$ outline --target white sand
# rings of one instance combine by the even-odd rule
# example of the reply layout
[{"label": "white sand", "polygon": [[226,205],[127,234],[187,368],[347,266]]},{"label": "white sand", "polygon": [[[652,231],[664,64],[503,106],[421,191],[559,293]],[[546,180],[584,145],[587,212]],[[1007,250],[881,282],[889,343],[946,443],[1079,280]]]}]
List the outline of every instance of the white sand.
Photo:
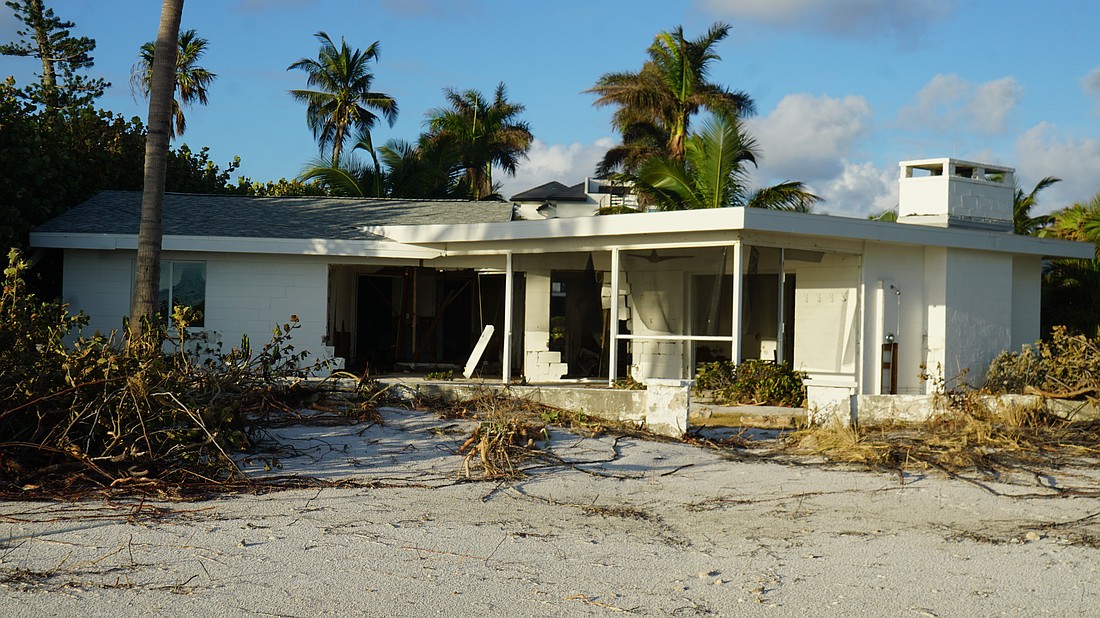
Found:
[{"label": "white sand", "polygon": [[[279,430],[280,439],[301,449],[297,456],[283,455],[280,473],[396,486],[294,490],[186,503],[0,503],[0,614],[7,616],[145,615],[280,616],[363,615],[528,615],[707,614],[758,616],[1100,616],[1100,500],[1056,496],[1030,476],[988,485],[996,491],[1037,497],[1009,498],[934,473],[906,477],[783,463],[726,459],[718,452],[675,443],[553,434],[553,452],[570,461],[614,460],[594,465],[532,469],[528,480],[512,483],[459,483],[461,458],[453,453],[472,425],[440,420],[426,414],[386,409],[386,426],[302,427]],[[1100,476],[1095,471],[1063,470],[1042,482],[1096,489]]]}]

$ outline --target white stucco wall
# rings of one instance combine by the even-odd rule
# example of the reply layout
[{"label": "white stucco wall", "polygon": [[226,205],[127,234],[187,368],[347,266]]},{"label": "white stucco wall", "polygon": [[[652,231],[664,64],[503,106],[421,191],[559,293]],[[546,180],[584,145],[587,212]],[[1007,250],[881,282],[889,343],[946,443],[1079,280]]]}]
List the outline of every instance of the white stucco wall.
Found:
[{"label": "white stucco wall", "polygon": [[[924,250],[920,247],[867,243],[863,263],[864,298],[867,304],[864,314],[864,355],[862,360],[864,380],[861,390],[861,394],[880,394],[882,344],[887,334],[893,333],[898,347],[898,394],[917,394],[923,392],[923,385],[919,379],[920,366],[925,360],[926,321],[924,283]],[[879,282],[883,282],[883,292],[878,295]]]},{"label": "white stucco wall", "polygon": [[800,263],[795,267],[796,281],[795,302],[794,369],[815,374],[845,375],[855,378],[858,353],[860,305],[860,256],[829,253],[818,263]]},{"label": "white stucco wall", "polygon": [[1042,260],[1035,256],[1014,256],[1012,264],[1012,326],[1011,349],[1017,352],[1022,345],[1034,343],[1041,337],[1041,284]]},{"label": "white stucco wall", "polygon": [[[927,349],[925,361],[930,374],[952,381],[962,379],[971,384],[981,385],[990,360],[1003,350],[1015,348],[1014,339],[1038,332],[1039,295],[1037,273],[1030,275],[1026,259],[1018,264],[1012,255],[970,250],[927,247],[925,251],[925,294],[927,305]],[[930,392],[934,385],[929,381],[924,390]]]},{"label": "white stucco wall", "polygon": [[1003,350],[1012,348],[1013,302],[1013,255],[957,249],[948,249],[947,254],[946,283],[946,339],[944,375],[948,378],[966,373],[966,380],[972,384],[981,385],[990,360]]}]

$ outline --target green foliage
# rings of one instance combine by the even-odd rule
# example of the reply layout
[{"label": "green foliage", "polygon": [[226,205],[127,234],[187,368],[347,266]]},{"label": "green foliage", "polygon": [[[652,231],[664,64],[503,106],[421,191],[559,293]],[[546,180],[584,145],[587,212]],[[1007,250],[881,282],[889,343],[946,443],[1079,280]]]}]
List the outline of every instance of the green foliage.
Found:
[{"label": "green foliage", "polygon": [[25,88],[19,95],[34,104],[44,106],[47,110],[73,109],[91,104],[110,84],[101,79],[84,77],[80,72],[93,66],[92,53],[97,45],[92,38],[71,36],[70,29],[74,27],[74,23],[57,18],[52,9],[44,7],[43,3],[32,0],[8,0],[4,3],[13,10],[15,19],[23,23],[24,27],[17,32],[20,42],[0,44],[0,55],[38,58],[43,66],[39,82]]},{"label": "green foliage", "polygon": [[429,381],[450,381],[454,380],[454,374],[453,370],[441,370],[439,371],[430,371],[425,375],[425,379]]},{"label": "green foliage", "polygon": [[1077,203],[1053,213],[1049,227],[1042,229],[1040,235],[1081,242],[1090,242],[1096,245],[1095,259],[1081,260],[1052,260],[1044,265],[1042,292],[1043,296],[1041,320],[1043,332],[1050,332],[1055,325],[1066,326],[1070,331],[1100,338],[1100,193],[1087,202]]},{"label": "green foliage", "polygon": [[0,176],[0,249],[24,244],[31,228],[83,201],[105,188],[141,189],[144,155],[144,128],[138,119],[126,120],[112,113],[85,107],[46,113],[20,98],[12,79],[0,85],[0,167],[5,170]]},{"label": "green foliage", "polygon": [[708,81],[709,64],[721,58],[713,49],[729,35],[730,26],[717,22],[702,36],[696,39],[686,39],[682,27],[657,34],[647,51],[648,58],[639,72],[605,73],[588,92],[598,95],[595,106],[612,105],[617,107],[611,123],[622,135],[623,143],[609,150],[597,169],[598,175],[605,176],[619,170],[636,173],[646,161],[655,158],[683,159],[692,117],[702,110],[735,116],[749,115],[755,111],[752,98],[742,92],[732,91]]},{"label": "green foliage", "polygon": [[699,209],[744,206],[802,212],[810,212],[814,204],[822,199],[807,190],[801,182],[787,182],[754,191],[749,190],[750,164],[755,165],[760,155],[755,140],[744,132],[737,118],[727,115],[718,115],[705,122],[698,133],[694,133],[687,138],[683,157],[658,157],[647,160],[632,182],[639,193],[650,198],[663,210]]},{"label": "green foliage", "polygon": [[301,70],[307,73],[307,89],[291,90],[290,94],[297,100],[307,104],[307,123],[317,139],[322,152],[331,145],[333,167],[338,167],[343,146],[353,130],[358,131],[361,136],[367,136],[378,119],[374,112],[381,113],[392,127],[397,118],[398,105],[391,95],[372,91],[374,76],[369,67],[378,58],[379,44],[377,40],[364,50],[350,48],[342,37],[340,48],[336,47],[329,35],[323,31],[315,34],[321,45],[316,59],[303,58],[290,65],[286,70]]},{"label": "green foliage", "polygon": [[[0,250],[25,245],[31,229],[105,189],[142,190],[143,168],[146,129],[138,117],[127,120],[115,114],[85,106],[48,113],[20,97],[12,79],[0,84],[0,167],[6,171],[0,175]],[[204,147],[196,153],[185,144],[169,152],[166,179],[167,191],[212,194],[265,195],[324,195],[324,190],[318,185],[284,180],[262,184],[241,177],[235,183],[230,179],[241,163],[237,156],[223,168],[211,161],[208,148]]]},{"label": "green foliage", "polygon": [[799,407],[804,404],[806,394],[803,382],[807,376],[806,372],[793,371],[785,364],[778,364],[766,361],[751,359],[737,365],[728,361],[705,363],[699,368],[695,378],[695,392],[710,391],[718,404],[743,404]]},{"label": "green foliage", "polygon": [[[190,105],[195,102],[205,106],[208,102],[207,92],[217,75],[198,65],[199,61],[207,49],[208,41],[198,36],[196,30],[192,29],[178,33],[177,59],[175,70],[175,92],[178,97],[174,97],[172,103],[173,122],[169,125],[170,135],[176,137],[182,135],[186,128],[186,119],[182,110],[184,105]],[[139,61],[132,67],[130,80],[132,92],[139,93],[148,100],[156,43],[152,40],[140,46]]]},{"label": "green foliage", "polygon": [[[296,352],[289,340],[297,319],[276,327],[272,341],[255,354],[247,343],[224,354],[217,350],[197,350],[188,342],[187,325],[195,313],[182,307],[174,315],[174,334],[148,327],[142,344],[120,347],[112,336],[76,334],[88,323],[84,315],[70,316],[59,303],[42,302],[26,292],[22,277],[27,264],[14,249],[9,257],[0,304],[0,440],[0,468],[9,473],[5,481],[19,486],[28,481],[47,482],[56,475],[68,478],[80,477],[105,486],[149,478],[165,480],[233,478],[239,474],[231,455],[249,444],[244,415],[261,413],[279,391],[287,389],[285,377],[303,373],[304,353]],[[165,355],[159,343],[165,338],[174,343],[177,351]]]},{"label": "green foliage", "polygon": [[250,183],[243,178],[237,186],[231,182],[232,173],[240,167],[240,158],[235,156],[223,169],[210,160],[209,147],[203,147],[196,155],[185,143],[177,149],[168,151],[168,166],[166,174],[166,190],[174,192],[208,194],[248,194]]},{"label": "green foliage", "polygon": [[437,153],[447,153],[456,157],[455,167],[462,169],[464,190],[467,198],[475,200],[494,199],[492,168],[497,167],[514,176],[520,159],[525,158],[533,140],[529,124],[518,119],[525,109],[524,105],[508,101],[505,83],[499,83],[490,103],[478,90],[457,91],[449,88],[444,91],[449,107],[435,109],[428,112],[429,131],[420,137],[421,150]]},{"label": "green foliage", "polygon": [[1065,327],[1054,327],[1049,339],[1023,348],[1019,353],[1003,352],[991,363],[986,375],[986,389],[995,393],[1038,393],[1053,397],[1076,399],[1089,398],[1100,398],[1100,339],[1070,333]]},{"label": "green foliage", "polygon": [[314,182],[304,182],[297,180],[287,180],[283,177],[278,181],[268,181],[262,184],[243,177],[238,179],[238,189],[241,194],[261,197],[324,196],[329,194],[321,184]]}]

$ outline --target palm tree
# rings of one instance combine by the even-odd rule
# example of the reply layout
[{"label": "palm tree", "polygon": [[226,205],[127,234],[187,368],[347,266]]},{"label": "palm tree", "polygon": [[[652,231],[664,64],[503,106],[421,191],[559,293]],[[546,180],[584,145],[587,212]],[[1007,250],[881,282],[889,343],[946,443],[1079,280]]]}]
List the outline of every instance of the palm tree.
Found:
[{"label": "palm tree", "polygon": [[377,40],[365,50],[350,49],[342,37],[340,48],[336,47],[328,35],[322,31],[314,35],[322,44],[316,60],[304,58],[290,65],[287,70],[304,70],[307,74],[307,86],[313,89],[291,90],[290,94],[297,100],[307,104],[307,122],[319,144],[322,152],[331,144],[333,167],[338,166],[343,145],[353,129],[369,140],[370,129],[378,122],[377,112],[384,116],[391,127],[397,119],[398,107],[394,98],[387,94],[372,91],[374,76],[369,69],[369,63],[378,58],[379,44]]},{"label": "palm tree", "polygon": [[401,140],[390,140],[378,149],[379,155],[387,171],[385,179],[387,195],[391,197],[416,198],[462,198],[465,194],[462,182],[465,171],[456,163],[459,159],[457,148],[452,144],[442,144],[436,148],[424,147]]},{"label": "palm tree", "polygon": [[[128,346],[134,347],[142,338],[143,321],[153,318],[159,304],[159,291],[163,204],[171,123],[171,104],[174,90],[173,63],[167,53],[152,62],[149,84],[149,111],[145,158],[144,181],[135,275],[135,284],[131,304],[128,331]],[[177,41],[184,0],[163,0],[159,29],[155,47],[165,50],[174,48]]]},{"label": "palm tree", "polygon": [[1052,215],[1040,215],[1035,217],[1031,216],[1032,209],[1038,205],[1038,194],[1042,191],[1054,184],[1062,181],[1058,178],[1049,176],[1040,180],[1029,194],[1024,194],[1023,189],[1017,186],[1014,192],[1013,209],[1014,233],[1022,235],[1037,235],[1039,230],[1049,225],[1053,220]]},{"label": "palm tree", "polygon": [[330,195],[349,197],[384,197],[383,188],[383,180],[385,175],[379,167],[373,147],[368,140],[361,139],[354,145],[352,150],[369,150],[375,165],[364,164],[353,156],[344,155],[339,165],[331,165],[327,159],[320,157],[314,161],[296,178],[301,182],[318,181]]},{"label": "palm tree", "polygon": [[[192,29],[179,34],[175,73],[175,91],[179,97],[172,100],[172,113],[175,125],[170,127],[170,135],[174,137],[182,135],[186,127],[186,120],[182,107],[197,102],[205,106],[208,102],[207,92],[217,75],[197,64],[208,48],[208,40],[198,36],[196,30]],[[139,61],[131,68],[131,91],[140,92],[142,96],[148,98],[150,89],[151,75],[154,60],[155,42],[147,42],[141,46]]]},{"label": "palm tree", "polygon": [[525,158],[533,140],[529,125],[517,118],[525,109],[524,105],[508,102],[504,83],[497,86],[492,103],[488,102],[480,92],[471,89],[461,92],[450,89],[444,91],[450,108],[438,108],[428,113],[429,132],[421,137],[421,146],[426,150],[454,148],[460,165],[464,172],[464,180],[470,199],[486,199],[493,194],[492,167],[497,166],[514,177],[520,158]]},{"label": "palm tree", "polygon": [[1050,327],[1060,324],[1091,337],[1100,337],[1100,193],[1086,203],[1076,203],[1052,214],[1050,226],[1041,230],[1040,235],[1084,242],[1093,242],[1096,246],[1096,259],[1080,260],[1053,260],[1044,266],[1043,286],[1042,321],[1044,332],[1049,332]]},{"label": "palm tree", "polygon": [[1051,225],[1043,231],[1043,236],[1052,236],[1063,239],[1084,242],[1091,242],[1097,245],[1097,258],[1100,259],[1100,192],[1087,203],[1076,203],[1050,215]]},{"label": "palm tree", "polygon": [[608,73],[602,76],[594,87],[585,92],[597,94],[595,106],[618,105],[611,123],[623,135],[623,144],[611,150],[600,165],[599,173],[605,174],[619,167],[630,171],[638,169],[641,163],[658,152],[672,159],[682,159],[685,155],[685,141],[689,132],[691,117],[701,110],[730,115],[746,115],[754,113],[754,105],[750,96],[742,92],[730,90],[707,81],[710,62],[721,59],[712,48],[729,35],[730,25],[716,22],[704,36],[694,40],[685,39],[682,27],[658,34],[648,50],[649,58],[639,72]]},{"label": "palm tree", "polygon": [[756,164],[761,154],[755,140],[743,133],[736,118],[725,115],[718,115],[703,124],[700,132],[689,136],[685,143],[685,155],[682,160],[669,157],[653,159],[646,163],[635,178],[636,189],[652,198],[661,210],[697,209],[742,206],[801,212],[809,212],[821,198],[809,192],[801,182],[787,182],[753,191],[749,191],[747,163]]}]

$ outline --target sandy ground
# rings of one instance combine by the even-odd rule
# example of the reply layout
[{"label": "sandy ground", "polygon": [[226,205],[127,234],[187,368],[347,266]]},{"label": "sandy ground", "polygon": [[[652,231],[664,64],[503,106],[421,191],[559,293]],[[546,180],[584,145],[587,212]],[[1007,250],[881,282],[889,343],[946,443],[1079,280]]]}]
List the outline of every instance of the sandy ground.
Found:
[{"label": "sandy ground", "polygon": [[[226,496],[204,502],[0,502],[0,614],[8,616],[208,615],[212,616],[439,615],[550,616],[566,615],[911,616],[1100,616],[1100,505],[1095,499],[1059,497],[1047,485],[1097,488],[1100,474],[1066,469],[1053,476],[1023,476],[981,486],[933,473],[900,477],[801,463],[760,460],[677,443],[553,433],[551,450],[572,465],[545,464],[517,482],[461,482],[461,457],[454,453],[473,425],[387,408],[384,425],[286,428],[272,435],[282,443],[279,474],[352,481],[351,485]],[[264,475],[259,461],[250,468]]]}]

